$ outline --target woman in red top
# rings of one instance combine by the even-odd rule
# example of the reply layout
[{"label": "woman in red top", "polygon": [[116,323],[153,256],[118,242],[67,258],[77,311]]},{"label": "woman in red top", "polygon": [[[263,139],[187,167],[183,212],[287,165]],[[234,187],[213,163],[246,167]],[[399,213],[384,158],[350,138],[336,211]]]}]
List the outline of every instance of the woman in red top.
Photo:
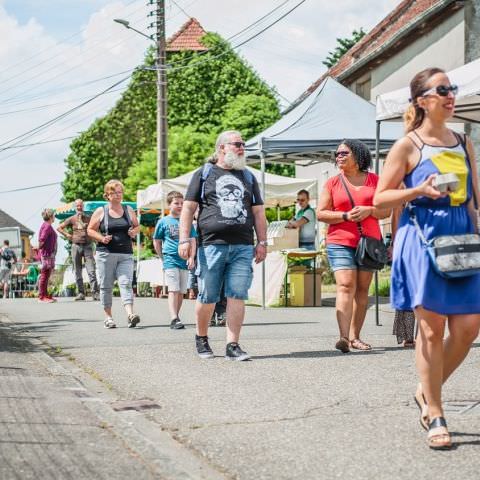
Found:
[{"label": "woman in red top", "polygon": [[[370,350],[372,346],[360,340],[360,332],[364,322],[368,303],[368,291],[372,278],[373,271],[362,268],[355,262],[355,251],[360,239],[358,226],[360,223],[364,234],[381,240],[381,234],[378,219],[389,216],[390,210],[379,210],[373,206],[373,199],[379,176],[367,171],[371,166],[371,156],[368,147],[358,140],[343,140],[335,152],[336,164],[342,173],[327,180],[320,198],[317,213],[318,220],[329,224],[327,236],[327,253],[330,265],[334,273],[337,285],[336,312],[339,328],[340,338],[335,347],[344,353],[350,352],[350,348],[362,350]],[[355,203],[354,208],[345,189],[346,185]],[[341,176],[345,182],[344,186]]]}]

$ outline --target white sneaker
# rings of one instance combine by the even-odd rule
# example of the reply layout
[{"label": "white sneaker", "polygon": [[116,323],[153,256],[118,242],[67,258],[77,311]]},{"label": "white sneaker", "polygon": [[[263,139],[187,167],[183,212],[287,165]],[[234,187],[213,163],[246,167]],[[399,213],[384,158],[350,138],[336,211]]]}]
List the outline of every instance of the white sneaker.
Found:
[{"label": "white sneaker", "polygon": [[107,317],[104,322],[104,327],[107,328],[116,328],[116,325],[114,321],[111,317]]}]

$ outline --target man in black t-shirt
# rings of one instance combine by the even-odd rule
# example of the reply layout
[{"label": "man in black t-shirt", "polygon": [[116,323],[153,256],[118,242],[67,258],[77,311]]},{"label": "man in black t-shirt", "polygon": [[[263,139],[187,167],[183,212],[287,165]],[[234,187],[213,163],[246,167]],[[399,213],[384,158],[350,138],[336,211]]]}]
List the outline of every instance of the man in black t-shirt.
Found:
[{"label": "man in black t-shirt", "polygon": [[[196,311],[197,334],[196,339],[197,352],[201,358],[213,358],[213,353],[208,343],[208,327],[216,303],[220,297],[220,292],[223,284],[227,301],[227,336],[226,359],[241,361],[250,359],[248,354],[241,349],[238,343],[245,312],[244,302],[247,298],[252,279],[252,263],[254,258],[257,264],[266,258],[266,221],[264,208],[258,184],[254,176],[245,166],[244,144],[240,132],[228,131],[219,135],[216,144],[216,151],[213,159],[195,172],[188,187],[180,220],[179,254],[183,258],[188,258],[193,239],[189,238],[193,216],[198,206],[199,212],[197,227],[198,233],[197,273],[199,286]],[[255,229],[258,241],[255,247],[253,229]]]}]

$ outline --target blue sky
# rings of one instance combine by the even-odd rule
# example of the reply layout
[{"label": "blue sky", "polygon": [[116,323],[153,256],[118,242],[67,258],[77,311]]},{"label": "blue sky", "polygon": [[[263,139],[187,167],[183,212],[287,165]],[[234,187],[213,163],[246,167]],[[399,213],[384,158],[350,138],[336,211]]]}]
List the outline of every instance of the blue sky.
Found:
[{"label": "blue sky", "polygon": [[[146,5],[148,0],[0,0],[0,30],[2,34],[0,49],[0,144],[44,123],[98,93],[121,77],[112,75],[134,68],[142,62],[149,41],[113,22],[113,18],[125,18],[141,31],[149,34],[147,14],[154,8]],[[398,4],[399,0],[341,0],[336,2],[307,0],[304,4],[265,32],[237,50],[257,71],[265,81],[276,88],[283,98],[294,100],[325,71],[322,61],[335,46],[337,37],[349,36],[353,30],[363,27],[367,32]],[[44,206],[54,207],[60,204],[61,190],[58,185],[21,193],[1,194],[5,190],[62,181],[64,174],[64,160],[68,154],[70,139],[36,146],[0,151],[0,207],[35,231],[41,223],[40,212]],[[175,4],[179,5],[191,16],[197,18],[207,31],[215,31],[226,38],[240,31],[274,8],[283,4],[283,0],[177,0],[166,0],[167,37],[172,34],[189,18]],[[112,107],[122,93],[122,87],[109,94],[102,96],[76,113],[53,125],[40,134],[27,138],[29,143],[75,136]],[[285,12],[299,1],[291,0],[280,11]],[[243,35],[242,40],[250,36],[253,31]]]}]

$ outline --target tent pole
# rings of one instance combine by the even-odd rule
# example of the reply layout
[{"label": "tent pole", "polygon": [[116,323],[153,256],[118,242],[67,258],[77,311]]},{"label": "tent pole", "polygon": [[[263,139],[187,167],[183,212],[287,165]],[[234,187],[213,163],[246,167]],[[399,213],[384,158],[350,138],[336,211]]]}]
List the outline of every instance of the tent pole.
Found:
[{"label": "tent pole", "polygon": [[[380,161],[379,156],[379,152],[380,146],[379,148],[380,138],[380,131],[381,121],[376,120],[376,131],[375,154],[375,172],[378,176],[379,172],[379,163]],[[374,276],[375,300],[375,318],[376,326],[381,326],[379,316],[379,303],[378,280],[378,271],[375,271]]]},{"label": "tent pole", "polygon": [[[266,191],[265,180],[265,156],[263,151],[261,151],[261,187],[262,197],[265,202],[265,195]],[[266,306],[266,280],[265,263],[265,259],[262,263],[262,309],[265,310]]]},{"label": "tent pole", "polygon": [[[140,229],[136,237],[137,247],[137,258],[136,273],[138,279],[141,251],[141,236]],[[139,225],[140,225],[141,217],[141,211],[139,207],[137,210],[137,216]]]}]

